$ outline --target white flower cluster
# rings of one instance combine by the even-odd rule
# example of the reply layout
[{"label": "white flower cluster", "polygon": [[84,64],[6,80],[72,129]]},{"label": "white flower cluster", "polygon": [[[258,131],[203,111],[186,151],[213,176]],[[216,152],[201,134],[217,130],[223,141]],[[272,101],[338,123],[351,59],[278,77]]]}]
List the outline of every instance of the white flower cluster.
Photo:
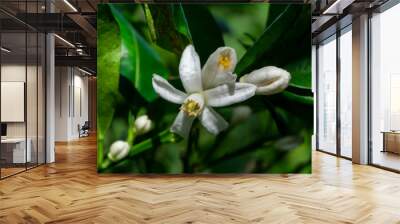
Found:
[{"label": "white flower cluster", "polygon": [[271,95],[282,91],[287,87],[290,80],[290,74],[285,70],[272,66],[264,67],[241,77],[240,82],[236,82],[237,74],[233,74],[237,61],[236,53],[234,49],[229,47],[221,47],[211,54],[203,68],[201,68],[199,57],[192,45],[188,45],[185,49],[182,54],[179,67],[179,73],[185,92],[180,91],[174,87],[164,78],[154,73],[152,82],[154,90],[163,98],[168,101],[177,104],[181,104],[180,111],[171,127],[171,131],[184,137],[188,136],[194,119],[198,118],[204,127],[211,133],[215,135],[224,130],[228,127],[228,123],[212,108],[227,106],[247,100],[256,94]]}]

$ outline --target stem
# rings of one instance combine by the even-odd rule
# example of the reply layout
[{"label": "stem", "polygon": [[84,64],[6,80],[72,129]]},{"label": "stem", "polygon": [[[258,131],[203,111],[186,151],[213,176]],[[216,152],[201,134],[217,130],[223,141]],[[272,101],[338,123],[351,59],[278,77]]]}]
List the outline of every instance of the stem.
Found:
[{"label": "stem", "polygon": [[128,121],[129,125],[127,138],[126,140],[129,145],[132,146],[134,142],[136,135],[135,120],[133,116],[132,115],[131,111],[130,110],[128,117]]},{"label": "stem", "polygon": [[156,42],[157,40],[157,34],[155,29],[154,22],[150,9],[148,4],[144,4],[144,11],[145,16],[149,29],[151,38],[153,42]]},{"label": "stem", "polygon": [[103,162],[104,155],[103,151],[104,152],[103,146],[104,144],[104,138],[99,132],[98,134],[98,143],[97,148],[98,146],[97,162],[97,166],[98,170],[100,170]]},{"label": "stem", "polygon": [[192,126],[192,127],[189,134],[188,141],[187,145],[186,152],[183,158],[184,166],[184,173],[193,173],[193,170],[190,163],[191,156],[194,150],[197,146],[198,136],[198,128]]},{"label": "stem", "polygon": [[100,170],[104,170],[106,168],[110,165],[112,161],[107,158],[106,158],[100,168]]},{"label": "stem", "polygon": [[147,139],[135,145],[131,146],[128,156],[124,159],[119,160],[114,162],[109,160],[108,158],[103,162],[99,169],[100,172],[104,171],[112,166],[116,166],[122,162],[126,159],[132,158],[137,155],[147,150],[155,147],[162,143],[170,143],[178,141],[178,140],[175,135],[167,130],[165,130],[161,132],[155,137]]},{"label": "stem", "polygon": [[127,140],[126,140],[129,145],[133,145],[136,135],[136,131],[135,127],[130,127],[128,133]]}]

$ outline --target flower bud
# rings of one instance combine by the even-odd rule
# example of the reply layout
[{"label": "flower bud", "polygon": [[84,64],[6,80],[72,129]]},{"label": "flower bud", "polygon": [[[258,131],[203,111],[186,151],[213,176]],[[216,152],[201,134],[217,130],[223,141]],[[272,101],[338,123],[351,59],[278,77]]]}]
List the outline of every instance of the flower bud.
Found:
[{"label": "flower bud", "polygon": [[240,78],[240,82],[249,83],[253,84],[257,86],[256,94],[263,95],[272,95],[283,91],[288,85],[291,78],[290,73],[283,69],[273,66],[268,66],[257,70],[255,70],[248,74]]},{"label": "flower bud", "polygon": [[141,135],[146,133],[149,132],[152,128],[152,122],[148,117],[147,115],[141,115],[143,116],[139,116],[135,121],[135,125],[136,133],[137,135]]},{"label": "flower bud", "polygon": [[117,161],[122,159],[128,155],[129,151],[129,145],[128,143],[124,141],[118,140],[119,141],[115,141],[110,147],[110,150],[108,154],[108,158],[113,161]]}]

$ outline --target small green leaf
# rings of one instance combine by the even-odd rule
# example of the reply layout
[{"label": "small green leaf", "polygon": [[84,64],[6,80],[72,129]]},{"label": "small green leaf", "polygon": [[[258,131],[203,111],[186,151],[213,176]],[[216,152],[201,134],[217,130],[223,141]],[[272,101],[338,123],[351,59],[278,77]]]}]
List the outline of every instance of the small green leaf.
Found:
[{"label": "small green leaf", "polygon": [[122,65],[127,65],[121,68],[121,74],[132,82],[132,83],[138,91],[146,100],[150,102],[157,98],[157,95],[153,89],[152,84],[152,75],[155,73],[165,77],[168,75],[167,69],[163,65],[159,56],[155,50],[151,47],[129,22],[119,10],[120,5],[116,4],[110,4],[110,7],[115,19],[118,23],[120,28],[123,47],[122,50]]},{"label": "small green leaf", "polygon": [[165,49],[173,52],[179,56],[183,50],[191,41],[190,33],[184,13],[180,4],[167,4],[159,5],[147,4],[143,6],[147,23],[149,28],[152,40],[156,43],[161,47]]},{"label": "small green leaf", "polygon": [[192,39],[188,24],[183,8],[181,4],[177,5],[175,5],[172,7],[173,13],[173,18],[177,29],[180,33],[184,35],[191,41]]}]

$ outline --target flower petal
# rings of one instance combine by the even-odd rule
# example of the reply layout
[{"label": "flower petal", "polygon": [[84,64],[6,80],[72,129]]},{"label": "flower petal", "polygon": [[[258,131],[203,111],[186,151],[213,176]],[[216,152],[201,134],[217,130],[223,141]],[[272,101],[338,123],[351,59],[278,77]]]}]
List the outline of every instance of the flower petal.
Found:
[{"label": "flower petal", "polygon": [[184,87],[187,93],[191,93],[198,92],[202,91],[201,70],[200,60],[198,55],[192,45],[188,45],[183,52],[181,58],[179,66],[179,71],[181,80]]},{"label": "flower petal", "polygon": [[219,85],[224,84],[235,82],[237,76],[232,74],[236,66],[237,60],[236,52],[233,48],[227,47],[220,47],[214,52],[210,55],[202,70],[203,89],[208,89],[213,88]]},{"label": "flower petal", "polygon": [[129,145],[127,142],[120,140],[116,140],[110,147],[110,149],[108,154],[108,158],[113,161],[117,161],[122,159],[128,155],[129,153]]},{"label": "flower petal", "polygon": [[240,82],[251,83],[257,86],[256,94],[269,95],[275,94],[280,92],[287,88],[291,78],[290,73],[283,69],[273,66],[268,66],[254,71],[248,74],[243,76],[240,80]]},{"label": "flower petal", "polygon": [[173,124],[170,129],[170,131],[175,133],[183,137],[183,138],[187,138],[189,134],[193,121],[195,118],[196,117],[191,117],[187,115],[184,111],[180,111],[175,119],[174,123]]},{"label": "flower petal", "polygon": [[212,84],[207,84],[207,86],[203,88],[206,89],[210,89],[220,85],[227,84],[232,94],[232,92],[233,92],[237,77],[237,75],[236,74],[228,73],[219,73],[215,78]]},{"label": "flower petal", "polygon": [[236,103],[244,101],[254,96],[256,90],[256,86],[252,84],[244,83],[236,83],[235,85],[234,92],[232,95],[231,93],[228,85],[222,85],[206,91],[204,93],[206,100],[208,106],[217,107],[228,106],[233,104]]},{"label": "flower petal", "polygon": [[152,128],[153,127],[152,122],[147,115],[141,115],[135,120],[134,124],[136,131],[136,135],[142,135],[148,133]]},{"label": "flower petal", "polygon": [[179,104],[183,103],[187,95],[181,91],[172,86],[167,80],[160,76],[156,74],[153,74],[152,82],[153,88],[157,94],[158,94],[164,99],[170,102],[174,103]]},{"label": "flower petal", "polygon": [[210,107],[205,107],[202,113],[199,118],[202,124],[207,130],[209,132],[215,135],[216,135],[227,128],[228,128],[229,124],[225,121],[223,117]]}]

